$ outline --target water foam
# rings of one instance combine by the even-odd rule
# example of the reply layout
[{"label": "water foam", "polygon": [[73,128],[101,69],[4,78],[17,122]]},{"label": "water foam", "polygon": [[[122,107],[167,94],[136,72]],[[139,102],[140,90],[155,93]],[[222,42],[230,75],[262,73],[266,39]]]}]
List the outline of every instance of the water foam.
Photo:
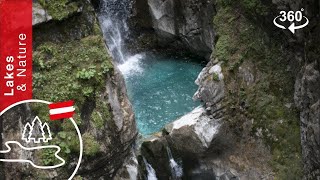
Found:
[{"label": "water foam", "polygon": [[156,173],[152,166],[150,166],[152,165],[148,163],[144,157],[143,156],[143,160],[146,166],[147,174],[147,180],[157,180]]},{"label": "water foam", "polygon": [[137,54],[135,55],[130,57],[123,63],[119,65],[118,66],[118,67],[124,76],[125,78],[130,76],[134,74],[141,73],[143,72],[142,64],[141,60],[143,59],[145,55],[143,54]]},{"label": "water foam", "polygon": [[169,147],[167,147],[167,152],[169,159],[171,171],[171,173],[174,179],[178,179],[182,177],[183,175],[183,170],[181,166],[175,161],[172,155],[171,151]]}]

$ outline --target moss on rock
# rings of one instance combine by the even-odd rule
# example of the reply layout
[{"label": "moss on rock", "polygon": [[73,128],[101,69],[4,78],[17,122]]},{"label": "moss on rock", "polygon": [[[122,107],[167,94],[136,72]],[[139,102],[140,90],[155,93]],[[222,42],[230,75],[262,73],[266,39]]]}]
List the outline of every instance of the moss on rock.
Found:
[{"label": "moss on rock", "polygon": [[94,98],[104,87],[104,83],[107,73],[112,72],[113,68],[110,57],[107,55],[103,41],[100,36],[89,36],[77,41],[73,41],[66,43],[59,44],[50,42],[41,44],[34,52],[34,82],[33,84],[35,92],[37,92],[37,97],[54,102],[70,99],[74,99],[78,104],[82,104],[86,98]]},{"label": "moss on rock", "polygon": [[112,119],[111,110],[109,106],[106,102],[100,101],[96,101],[96,107],[97,111],[94,111],[91,116],[92,122],[95,127],[100,129],[105,127],[106,122],[107,122]]},{"label": "moss on rock", "polygon": [[[101,92],[103,92],[105,88],[105,82],[107,74],[113,72],[113,66],[111,62],[111,58],[108,56],[102,37],[97,35],[91,35],[80,40],[76,40],[64,43],[53,43],[49,42],[43,43],[36,48],[34,52],[34,67],[33,80],[34,96],[38,99],[44,99],[48,101],[55,102],[63,101],[73,99],[76,103],[76,112],[81,114],[81,110],[86,101],[93,101],[97,104],[92,113],[91,119],[94,124],[101,128],[103,125],[105,120],[110,119],[110,114],[109,109],[105,102],[101,102],[99,99]],[[71,152],[78,152],[79,146],[80,145],[67,143],[63,144],[61,141],[63,147],[65,148],[62,152],[63,156],[67,156]],[[71,138],[71,133],[75,131],[71,123],[64,123],[63,128],[61,133],[68,133]],[[37,108],[35,107],[39,114],[43,114],[43,117],[48,112],[47,108],[41,107]],[[81,119],[78,113],[77,116],[77,121],[78,125],[81,125]],[[49,160],[45,159],[48,163],[52,163],[50,159]],[[90,150],[90,156],[94,152]]]},{"label": "moss on rock", "polygon": [[[49,13],[56,21],[34,27],[35,34],[34,39],[33,64],[33,92],[34,98],[46,100],[52,102],[57,102],[69,100],[75,100],[76,113],[74,117],[77,123],[80,128],[91,128],[92,123],[95,128],[104,128],[105,123],[112,118],[109,106],[108,101],[104,95],[107,78],[113,76],[114,71],[111,57],[108,54],[100,28],[94,14],[93,9],[87,1],[78,1],[60,0],[56,1],[48,0],[41,0],[40,3],[47,9]],[[58,122],[52,122],[47,115],[48,107],[37,105],[32,108],[40,116],[54,128],[57,134],[53,134],[54,143],[62,146],[61,156],[67,159],[79,153],[79,142],[71,140],[77,139],[77,135],[71,122],[63,120]],[[84,141],[85,156],[93,156],[100,150],[96,137],[84,131],[83,137]],[[54,160],[50,158],[50,152],[45,152],[41,155],[44,160],[43,163],[48,164],[53,164]],[[83,11],[79,12],[79,16],[69,16],[81,7]]]},{"label": "moss on rock", "polygon": [[[281,38],[272,37],[263,29],[259,23],[251,18],[247,18],[248,12],[254,13],[262,17],[266,14],[266,8],[260,0],[242,0],[240,6],[232,1],[217,1],[218,12],[214,19],[214,24],[218,34],[218,39],[216,44],[214,58],[218,58],[222,65],[227,92],[224,103],[228,107],[225,118],[237,134],[242,137],[245,131],[251,132],[251,136],[258,138],[262,138],[267,146],[271,149],[272,159],[269,161],[274,171],[276,179],[298,179],[302,176],[300,135],[298,114],[295,108],[289,105],[293,103],[294,85],[294,78],[291,72],[287,71],[289,62],[285,49],[281,48],[282,43]],[[254,78],[253,82],[246,82],[244,76],[240,75],[239,66],[243,69],[249,70]],[[246,125],[249,121],[252,125],[248,128]]]},{"label": "moss on rock", "polygon": [[80,2],[82,1],[61,0],[39,0],[39,3],[47,10],[49,15],[55,20],[61,20],[68,17],[76,12],[80,9]]},{"label": "moss on rock", "polygon": [[86,132],[83,136],[84,150],[84,154],[88,156],[93,156],[97,154],[95,153],[98,153],[100,149],[99,143],[97,142],[93,136],[87,133]]}]

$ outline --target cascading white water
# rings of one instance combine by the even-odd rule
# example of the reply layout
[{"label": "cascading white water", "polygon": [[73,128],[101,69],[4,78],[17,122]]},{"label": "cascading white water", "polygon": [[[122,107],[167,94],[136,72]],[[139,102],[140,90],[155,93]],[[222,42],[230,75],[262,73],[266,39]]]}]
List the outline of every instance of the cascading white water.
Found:
[{"label": "cascading white water", "polygon": [[127,21],[130,11],[132,1],[128,0],[101,0],[101,6],[99,10],[99,19],[104,36],[107,41],[108,47],[113,57],[119,64],[124,63],[127,59],[128,54],[126,52],[124,44],[124,41],[127,37],[128,39],[129,31],[126,21]]},{"label": "cascading white water", "polygon": [[169,159],[169,160],[171,171],[173,178],[174,179],[180,179],[183,175],[183,170],[181,166],[175,161],[172,155],[171,151],[169,147],[167,147],[167,152]]},{"label": "cascading white water", "polygon": [[157,180],[156,173],[152,166],[148,163],[146,159],[143,157],[143,160],[145,164],[147,172],[147,180]]},{"label": "cascading white water", "polygon": [[133,56],[131,56],[123,63],[118,65],[119,70],[121,71],[125,78],[131,75],[132,74],[138,73],[142,73],[143,72],[143,68],[141,66],[141,60],[146,56],[143,54],[137,54]]}]

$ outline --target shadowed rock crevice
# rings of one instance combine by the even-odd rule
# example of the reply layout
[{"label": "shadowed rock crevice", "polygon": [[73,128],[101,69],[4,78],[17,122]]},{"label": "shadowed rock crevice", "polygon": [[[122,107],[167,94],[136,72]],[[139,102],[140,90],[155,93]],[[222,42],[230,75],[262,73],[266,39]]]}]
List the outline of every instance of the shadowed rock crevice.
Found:
[{"label": "shadowed rock crevice", "polygon": [[137,46],[151,48],[166,49],[167,45],[169,50],[180,50],[187,53],[190,52],[201,57],[208,59],[212,51],[215,35],[213,29],[212,17],[214,16],[215,12],[213,1],[205,1],[207,0],[196,1],[164,0],[166,1],[145,0],[140,1],[135,1],[133,8],[134,13],[129,21],[132,29],[135,34],[138,43]]}]

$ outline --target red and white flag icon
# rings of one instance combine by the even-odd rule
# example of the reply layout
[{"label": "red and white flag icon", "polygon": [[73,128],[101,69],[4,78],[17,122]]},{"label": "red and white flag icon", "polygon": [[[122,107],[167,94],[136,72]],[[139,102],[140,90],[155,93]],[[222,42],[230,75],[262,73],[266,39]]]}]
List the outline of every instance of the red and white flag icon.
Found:
[{"label": "red and white flag icon", "polygon": [[50,119],[52,120],[56,120],[61,119],[74,117],[73,116],[75,112],[75,109],[73,105],[74,105],[74,101],[65,101],[67,102],[62,102],[49,104],[50,112],[49,110],[50,115]]}]

